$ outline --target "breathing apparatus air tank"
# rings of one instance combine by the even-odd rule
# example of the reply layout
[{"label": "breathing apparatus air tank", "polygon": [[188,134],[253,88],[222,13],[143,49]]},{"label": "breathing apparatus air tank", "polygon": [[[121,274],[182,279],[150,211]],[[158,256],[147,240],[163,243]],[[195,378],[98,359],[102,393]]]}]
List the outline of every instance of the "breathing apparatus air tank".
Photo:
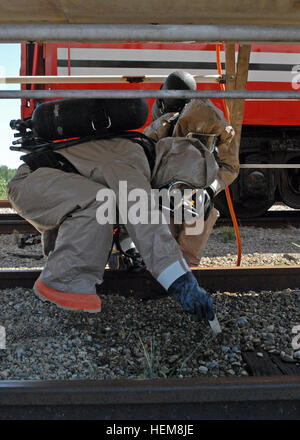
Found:
[{"label": "breathing apparatus air tank", "polygon": [[32,131],[36,137],[48,140],[52,140],[104,135],[114,133],[119,133],[125,130],[131,130],[139,128],[145,124],[148,116],[149,111],[146,99],[66,99],[46,102],[37,106],[33,113],[31,120]]}]

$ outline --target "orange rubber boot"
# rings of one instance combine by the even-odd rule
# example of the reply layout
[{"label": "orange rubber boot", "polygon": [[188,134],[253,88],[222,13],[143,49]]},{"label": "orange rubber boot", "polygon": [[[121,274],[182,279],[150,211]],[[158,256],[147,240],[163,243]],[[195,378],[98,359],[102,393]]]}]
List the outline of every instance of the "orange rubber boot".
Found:
[{"label": "orange rubber boot", "polygon": [[90,294],[70,293],[57,290],[51,288],[47,286],[38,278],[35,283],[33,289],[35,293],[40,299],[44,301],[48,301],[54,304],[63,309],[77,311],[83,311],[92,313],[96,313],[101,311],[101,300],[97,294]]}]

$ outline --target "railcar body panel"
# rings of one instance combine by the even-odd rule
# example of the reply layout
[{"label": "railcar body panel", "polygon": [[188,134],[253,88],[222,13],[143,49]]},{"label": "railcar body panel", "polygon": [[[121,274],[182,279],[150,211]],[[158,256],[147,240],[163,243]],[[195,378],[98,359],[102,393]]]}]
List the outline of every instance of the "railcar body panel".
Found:
[{"label": "railcar body panel", "polygon": [[[156,90],[161,87],[161,83],[148,83],[143,77],[149,75],[166,76],[176,70],[184,70],[195,75],[217,75],[216,45],[191,42],[172,43],[142,42],[129,42],[127,43],[101,43],[96,44],[66,43],[22,44],[22,55],[21,75],[119,75],[132,78],[125,82],[111,82],[92,84],[70,84],[22,85],[23,89],[31,87],[49,89],[101,89],[105,90],[130,89],[140,90],[145,89]],[[240,152],[240,163],[273,164],[295,164],[300,163],[300,101],[284,100],[247,100],[245,106]],[[283,170],[261,169],[241,169],[239,176],[231,186],[232,197],[238,217],[246,217],[264,214],[275,201],[282,201],[289,206],[300,209],[300,168]],[[300,88],[300,45],[254,44],[251,48],[247,90],[294,90]],[[22,100],[22,118],[30,117],[37,103],[33,100]],[[227,215],[227,204],[222,192],[217,198],[216,205],[223,214]],[[197,83],[198,90],[215,90],[219,88],[218,83]],[[225,54],[222,50],[221,55],[223,73],[225,73]],[[223,100],[213,100],[218,107],[223,109]],[[151,123],[151,110],[146,124]],[[148,99],[149,107],[153,105],[153,99]]]},{"label": "railcar body panel", "polygon": [[[133,76],[156,75],[167,75],[175,70],[185,70],[194,75],[212,75],[217,74],[216,56],[216,46],[212,44],[200,44],[192,42],[180,43],[129,43],[79,44],[81,43],[63,44],[47,43],[43,45],[44,75],[114,75]],[[298,87],[297,81],[300,77],[300,45],[252,45],[248,79],[248,90],[293,90],[293,86]],[[300,101],[246,101],[244,117],[244,124],[251,125],[300,125]],[[125,89],[159,89],[161,84],[140,83],[100,84],[50,84],[44,88],[53,89]],[[26,45],[23,45],[21,74],[29,74],[26,51]],[[207,90],[218,89],[218,84],[198,84],[198,88]],[[224,52],[221,52],[223,67],[225,74]],[[222,103],[216,100],[215,104],[222,108]],[[23,107],[22,115],[25,116]]]}]

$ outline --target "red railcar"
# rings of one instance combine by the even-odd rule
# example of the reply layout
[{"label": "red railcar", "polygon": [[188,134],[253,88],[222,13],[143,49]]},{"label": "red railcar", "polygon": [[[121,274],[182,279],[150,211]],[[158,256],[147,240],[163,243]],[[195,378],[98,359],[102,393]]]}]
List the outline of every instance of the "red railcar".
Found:
[{"label": "red railcar", "polygon": [[[61,44],[47,43],[39,46],[35,44],[22,44],[22,54],[21,75],[121,75],[126,77],[150,75],[166,75],[176,70],[184,70],[195,75],[217,74],[216,49],[215,44],[201,44],[192,42],[178,43],[129,43],[79,44],[81,43]],[[240,163],[271,164],[300,164],[300,102],[288,100],[273,101],[263,100],[247,100],[245,107],[240,154]],[[300,168],[277,169],[247,168],[241,170],[238,178],[231,186],[232,197],[238,217],[246,217],[262,214],[277,201],[282,201],[291,207],[300,209]],[[300,45],[252,45],[247,88],[251,90],[292,90],[298,87],[297,81],[300,69]],[[55,84],[37,85],[36,88],[53,89],[159,89],[162,83],[129,82],[125,83],[85,84]],[[22,118],[30,117],[37,103],[32,100],[22,100]],[[198,89],[219,89],[218,83],[199,83]],[[224,197],[222,193],[217,200],[218,208],[226,212]],[[216,105],[222,109],[222,100],[214,100]],[[149,99],[150,108],[154,100]],[[23,88],[33,86],[23,84]],[[150,111],[148,124],[152,115]]]}]

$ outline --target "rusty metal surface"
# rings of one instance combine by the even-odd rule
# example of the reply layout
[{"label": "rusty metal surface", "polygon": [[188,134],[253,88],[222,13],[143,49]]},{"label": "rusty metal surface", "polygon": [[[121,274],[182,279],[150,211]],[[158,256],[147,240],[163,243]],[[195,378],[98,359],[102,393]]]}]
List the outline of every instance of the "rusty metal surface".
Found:
[{"label": "rusty metal surface", "polygon": [[300,409],[300,376],[277,376],[275,377],[214,378],[136,380],[74,381],[0,381],[0,419],[78,419],[127,420],[177,420],[226,419],[234,420],[241,419],[299,419]]},{"label": "rusty metal surface", "polygon": [[[239,267],[207,268],[193,269],[193,273],[196,277],[200,285],[212,293],[217,291],[240,292],[246,292],[250,290],[258,291],[265,290],[274,290],[299,287],[300,283],[300,266],[276,266],[271,267],[267,266],[261,267]],[[103,292],[123,294],[124,291],[133,293],[138,292],[146,297],[154,296],[165,293],[160,285],[154,280],[148,272],[144,273],[133,274],[117,271],[105,271],[104,282],[99,289],[99,293]]]},{"label": "rusty metal surface", "polygon": [[20,233],[37,233],[38,231],[29,223],[24,219],[18,215],[16,214],[0,214],[0,234],[9,234],[13,232],[14,231],[16,231]]},{"label": "rusty metal surface", "polygon": [[0,4],[0,23],[59,23],[63,24],[82,23],[102,23],[106,24],[127,23],[191,24],[222,24],[226,25],[241,24],[275,25],[279,24],[288,25],[299,25],[300,10],[299,2],[292,0],[278,1],[270,0],[251,0],[241,2],[240,0],[231,0],[230,4],[224,7],[224,0],[218,0],[166,0],[162,2],[158,0],[116,0],[112,1],[102,0],[85,0],[84,2],[69,0],[33,0],[29,2],[24,0],[2,0]]},{"label": "rusty metal surface", "polygon": [[[238,218],[238,223],[240,227],[244,226],[248,226],[268,228],[278,228],[286,226],[300,227],[300,210],[288,210],[286,211],[270,211],[262,216],[250,218]],[[216,223],[216,226],[232,226],[232,220],[229,218],[219,217]]]},{"label": "rusty metal surface", "polygon": [[[260,267],[235,267],[194,269],[193,272],[201,286],[213,293],[218,291],[239,292],[270,290],[281,290],[287,288],[299,288],[300,284],[300,266],[264,266]],[[153,278],[149,272],[132,273],[119,270],[106,270],[104,276],[104,282],[99,288],[98,293],[113,294],[119,294],[124,296],[133,295],[139,298],[156,298],[166,293],[157,281]],[[0,289],[19,287],[31,288],[41,272],[37,270],[12,270],[0,269]]]},{"label": "rusty metal surface", "polygon": [[11,208],[11,205],[9,201],[7,200],[0,200],[0,208]]}]

